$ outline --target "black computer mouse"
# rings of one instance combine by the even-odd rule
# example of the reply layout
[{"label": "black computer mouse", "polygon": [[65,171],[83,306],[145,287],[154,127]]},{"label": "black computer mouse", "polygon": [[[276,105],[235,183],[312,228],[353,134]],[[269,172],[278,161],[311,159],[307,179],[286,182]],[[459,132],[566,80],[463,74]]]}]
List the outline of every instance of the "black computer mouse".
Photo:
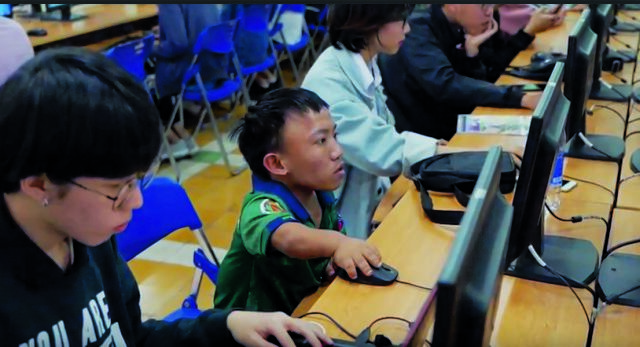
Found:
[{"label": "black computer mouse", "polygon": [[344,269],[340,268],[336,270],[338,276],[348,281],[358,283],[370,285],[382,286],[386,286],[392,284],[397,279],[398,275],[398,271],[392,267],[384,263],[378,268],[372,266],[373,272],[371,276],[365,276],[358,268],[357,273],[357,279],[351,279],[348,274]]},{"label": "black computer mouse", "polygon": [[46,36],[48,33],[46,29],[42,28],[35,28],[27,30],[27,34],[30,36]]},{"label": "black computer mouse", "polygon": [[530,59],[532,63],[538,62],[551,61],[559,61],[557,60],[564,61],[565,58],[566,60],[566,55],[562,53],[554,52],[548,52],[538,51],[533,54]]}]

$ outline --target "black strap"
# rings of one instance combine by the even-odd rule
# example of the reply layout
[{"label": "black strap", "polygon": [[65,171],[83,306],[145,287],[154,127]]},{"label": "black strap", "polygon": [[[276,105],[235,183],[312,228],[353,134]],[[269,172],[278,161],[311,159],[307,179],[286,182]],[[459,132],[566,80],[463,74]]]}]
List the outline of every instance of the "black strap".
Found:
[{"label": "black strap", "polygon": [[[426,191],[420,181],[421,180],[415,180],[416,185],[420,193],[420,198],[423,211],[432,222],[440,224],[455,225],[459,225],[465,211],[445,210],[435,210],[433,207],[433,203],[427,189]],[[473,181],[468,181],[455,184],[453,187],[453,192],[456,199],[460,204],[466,207],[468,203],[475,184]]]}]

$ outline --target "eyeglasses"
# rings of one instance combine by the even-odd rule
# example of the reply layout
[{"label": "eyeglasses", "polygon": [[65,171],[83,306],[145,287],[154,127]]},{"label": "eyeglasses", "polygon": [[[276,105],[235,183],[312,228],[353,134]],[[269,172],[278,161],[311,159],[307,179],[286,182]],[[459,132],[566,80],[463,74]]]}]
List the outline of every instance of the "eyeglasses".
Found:
[{"label": "eyeglasses", "polygon": [[113,202],[112,210],[119,210],[131,196],[131,194],[139,187],[142,191],[148,187],[158,171],[160,164],[159,158],[157,158],[151,166],[148,171],[143,174],[137,174],[136,177],[126,183],[119,189],[118,193],[114,196],[109,195],[85,186],[73,180],[69,180],[70,183],[82,189],[102,195]]}]

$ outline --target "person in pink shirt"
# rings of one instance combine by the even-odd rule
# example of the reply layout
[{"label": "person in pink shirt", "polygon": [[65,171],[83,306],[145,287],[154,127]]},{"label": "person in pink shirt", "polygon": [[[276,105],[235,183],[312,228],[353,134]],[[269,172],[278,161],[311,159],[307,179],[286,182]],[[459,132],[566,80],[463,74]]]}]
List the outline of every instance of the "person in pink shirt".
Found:
[{"label": "person in pink shirt", "polygon": [[22,64],[34,56],[34,51],[30,41],[25,31],[21,25],[12,19],[0,16],[0,44],[3,48],[0,57],[0,86],[3,85],[10,75],[14,73]]}]

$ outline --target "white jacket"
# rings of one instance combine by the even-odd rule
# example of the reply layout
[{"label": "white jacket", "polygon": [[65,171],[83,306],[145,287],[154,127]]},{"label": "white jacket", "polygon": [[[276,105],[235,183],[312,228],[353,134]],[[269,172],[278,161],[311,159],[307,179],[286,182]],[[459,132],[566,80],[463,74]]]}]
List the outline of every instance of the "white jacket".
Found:
[{"label": "white jacket", "polygon": [[375,209],[390,185],[389,177],[402,174],[409,175],[409,169],[412,164],[435,153],[437,140],[411,132],[398,133],[394,128],[395,120],[386,105],[386,98],[379,78],[380,74],[374,57],[372,64],[366,66],[360,54],[329,47],[320,55],[307,74],[301,87],[315,92],[330,105],[330,112],[337,127],[337,138],[344,151],[346,178],[342,185],[335,192],[338,202],[338,207],[344,219],[348,236],[364,239],[369,236],[371,219]]}]

